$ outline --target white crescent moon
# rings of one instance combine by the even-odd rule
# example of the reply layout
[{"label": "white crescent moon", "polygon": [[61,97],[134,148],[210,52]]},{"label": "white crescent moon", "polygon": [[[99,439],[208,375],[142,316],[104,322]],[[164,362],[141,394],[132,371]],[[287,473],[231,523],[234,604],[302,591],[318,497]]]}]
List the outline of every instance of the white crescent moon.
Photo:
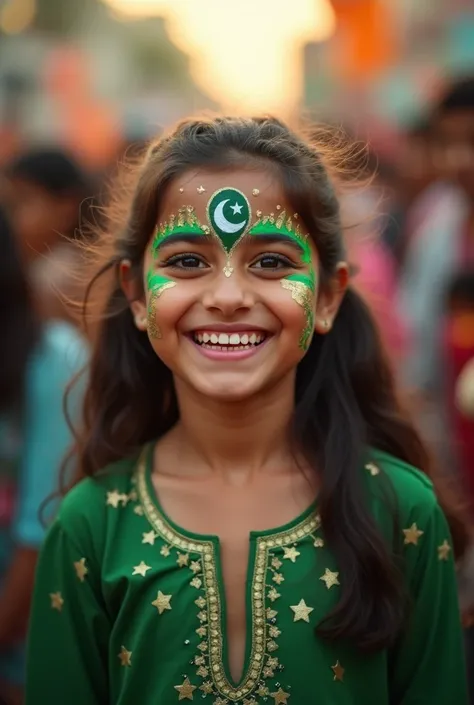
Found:
[{"label": "white crescent moon", "polygon": [[234,224],[227,220],[224,215],[223,211],[225,204],[231,199],[223,199],[217,206],[214,212],[214,219],[216,224],[222,232],[228,234],[232,234],[237,232],[247,224],[245,220],[239,223]]}]

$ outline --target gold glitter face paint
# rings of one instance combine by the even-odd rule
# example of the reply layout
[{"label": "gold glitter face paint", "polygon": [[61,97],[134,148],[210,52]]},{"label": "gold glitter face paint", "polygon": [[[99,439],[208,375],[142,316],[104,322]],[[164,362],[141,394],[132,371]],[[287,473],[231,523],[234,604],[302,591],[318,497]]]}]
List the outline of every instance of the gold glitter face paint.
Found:
[{"label": "gold glitter face paint", "polygon": [[[178,215],[173,215],[164,223],[160,223],[151,246],[152,258],[156,259],[159,249],[163,243],[171,238],[188,238],[207,236],[210,232],[209,227],[201,224],[198,219],[192,206],[183,206],[178,211]],[[167,290],[176,286],[176,282],[168,277],[155,273],[151,267],[147,276],[147,286],[149,294],[149,300],[147,308],[147,326],[149,337],[155,339],[160,339],[162,334],[156,320],[158,298]]]},{"label": "gold glitter face paint", "polygon": [[147,329],[150,338],[157,339],[162,339],[162,334],[156,320],[156,316],[157,312],[156,307],[157,301],[164,291],[173,287],[176,286],[176,282],[166,277],[150,272],[149,271],[147,278],[147,284],[149,295],[149,299],[147,309]]},{"label": "gold glitter face paint", "polygon": [[314,331],[314,308],[316,292],[316,274],[313,266],[310,247],[307,236],[301,233],[299,224],[293,224],[297,214],[288,217],[284,209],[276,216],[272,213],[268,216],[261,217],[249,231],[249,236],[268,235],[274,234],[281,237],[283,235],[294,241],[298,246],[301,252],[301,262],[308,267],[308,272],[291,274],[281,280],[281,286],[286,290],[290,291],[293,300],[303,308],[305,315],[305,324],[301,334],[299,344],[302,350],[307,351]]}]

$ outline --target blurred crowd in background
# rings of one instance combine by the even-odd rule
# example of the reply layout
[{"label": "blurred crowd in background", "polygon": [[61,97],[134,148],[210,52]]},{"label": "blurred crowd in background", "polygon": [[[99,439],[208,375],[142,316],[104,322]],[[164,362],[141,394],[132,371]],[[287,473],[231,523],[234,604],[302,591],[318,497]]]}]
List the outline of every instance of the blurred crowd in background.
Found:
[{"label": "blurred crowd in background", "polygon": [[[469,507],[474,500],[474,8],[469,0],[240,0],[237,4],[227,0],[0,0],[0,334],[3,341],[0,370],[0,698],[10,705],[21,703],[25,635],[36,555],[44,533],[38,514],[42,502],[57,486],[58,468],[71,439],[61,403],[66,383],[85,364],[93,329],[86,330],[66,301],[82,299],[85,287],[76,276],[82,244],[93,241],[95,227],[103,223],[107,186],[123,159],[140,151],[148,140],[179,118],[204,110],[275,113],[290,121],[309,118],[342,129],[351,140],[369,145],[359,175],[364,185],[346,193],[342,203],[354,283],[364,293],[376,317],[402,391],[415,418],[444,470],[457,480]],[[474,602],[474,571],[468,565],[460,567],[461,597],[469,644],[470,607]]]}]

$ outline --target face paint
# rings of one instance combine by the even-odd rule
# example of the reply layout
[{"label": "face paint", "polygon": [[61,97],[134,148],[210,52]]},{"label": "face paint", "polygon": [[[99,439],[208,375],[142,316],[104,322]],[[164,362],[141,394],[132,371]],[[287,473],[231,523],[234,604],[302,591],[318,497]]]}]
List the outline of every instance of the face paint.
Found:
[{"label": "face paint", "polygon": [[160,223],[152,244],[152,256],[156,258],[159,247],[170,235],[182,234],[187,236],[200,235],[198,236],[209,234],[211,229],[206,225],[202,225],[196,215],[193,206],[183,206],[178,211],[178,215],[171,215],[165,223]]},{"label": "face paint", "polygon": [[239,190],[232,188],[224,188],[215,192],[211,197],[207,205],[207,216],[213,234],[219,239],[220,243],[227,255],[226,265],[223,269],[225,276],[229,277],[232,273],[231,258],[232,254],[239,243],[245,235],[251,219],[251,208],[247,197]]},{"label": "face paint", "polygon": [[[182,235],[184,237],[201,236],[210,233],[209,227],[200,223],[192,206],[183,206],[178,211],[178,215],[173,215],[164,223],[160,223],[151,246],[152,256],[156,260],[160,246],[171,236]],[[150,268],[147,277],[147,286],[149,293],[149,301],[147,309],[147,327],[150,338],[159,339],[163,336],[156,322],[156,309],[157,301],[163,292],[175,286],[176,282],[169,278],[156,273]]]},{"label": "face paint", "polygon": [[309,268],[308,273],[299,273],[290,275],[281,280],[282,287],[291,292],[292,298],[303,308],[305,315],[305,324],[299,342],[301,348],[306,351],[309,346],[314,329],[314,302],[316,291],[316,276],[312,262],[311,249],[307,237],[300,232],[300,226],[293,223],[294,217],[286,217],[286,211],[282,211],[276,218],[273,213],[268,216],[261,217],[249,231],[249,236],[268,235],[274,234],[279,236],[284,235],[290,238],[298,245],[301,252],[301,262]]},{"label": "face paint", "polygon": [[164,291],[175,286],[176,282],[168,278],[150,271],[147,277],[147,285],[149,293],[149,300],[147,310],[147,327],[150,338],[161,339],[162,335],[161,331],[156,321],[156,305],[158,299]]}]

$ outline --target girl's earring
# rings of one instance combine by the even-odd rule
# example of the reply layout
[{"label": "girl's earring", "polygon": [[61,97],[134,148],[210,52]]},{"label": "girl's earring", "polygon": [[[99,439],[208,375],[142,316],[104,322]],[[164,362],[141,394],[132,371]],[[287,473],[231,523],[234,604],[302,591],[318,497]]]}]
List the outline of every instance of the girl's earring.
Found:
[{"label": "girl's earring", "polygon": [[143,316],[138,316],[136,317],[135,318],[135,323],[136,327],[140,330],[145,330],[147,327],[147,318]]}]

